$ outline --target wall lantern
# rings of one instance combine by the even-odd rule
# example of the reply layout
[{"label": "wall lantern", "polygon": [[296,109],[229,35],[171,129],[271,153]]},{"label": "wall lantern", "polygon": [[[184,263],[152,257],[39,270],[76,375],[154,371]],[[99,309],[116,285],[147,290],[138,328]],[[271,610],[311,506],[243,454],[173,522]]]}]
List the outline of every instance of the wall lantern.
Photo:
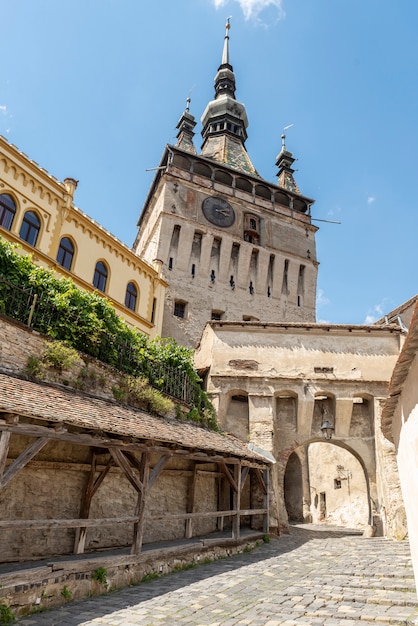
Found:
[{"label": "wall lantern", "polygon": [[334,430],[335,430],[333,425],[326,419],[324,419],[321,425],[321,430],[323,435],[325,439],[330,440],[332,437]]}]

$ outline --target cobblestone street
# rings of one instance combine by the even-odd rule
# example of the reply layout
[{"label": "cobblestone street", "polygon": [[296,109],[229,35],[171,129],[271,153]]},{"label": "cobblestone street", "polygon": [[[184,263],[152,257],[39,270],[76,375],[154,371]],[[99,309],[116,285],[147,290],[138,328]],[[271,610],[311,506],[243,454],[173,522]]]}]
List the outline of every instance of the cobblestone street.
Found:
[{"label": "cobblestone street", "polygon": [[269,626],[307,624],[318,626],[351,626],[355,624],[418,624],[418,601],[415,589],[408,542],[390,542],[382,538],[367,539],[357,535],[310,526],[296,526],[291,528],[291,533],[247,553],[160,578],[102,596],[92,598],[57,609],[19,619],[18,626],[113,626],[156,625],[231,626],[240,624],[250,626]]}]

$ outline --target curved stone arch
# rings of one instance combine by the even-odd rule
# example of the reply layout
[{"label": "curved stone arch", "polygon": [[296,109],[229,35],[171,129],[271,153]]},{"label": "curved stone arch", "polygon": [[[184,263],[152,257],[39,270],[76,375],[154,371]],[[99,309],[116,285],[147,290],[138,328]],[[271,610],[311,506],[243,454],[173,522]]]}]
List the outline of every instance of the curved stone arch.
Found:
[{"label": "curved stone arch", "polygon": [[255,186],[255,195],[262,198],[266,199],[270,201],[272,200],[272,194],[271,190],[265,185],[257,184]]},{"label": "curved stone arch", "polygon": [[274,200],[275,204],[281,205],[287,207],[287,209],[290,205],[290,199],[288,195],[283,191],[276,191],[274,195]]},{"label": "curved stone arch", "polygon": [[321,436],[321,426],[324,420],[328,420],[335,428],[336,408],[336,395],[329,391],[317,390],[314,395],[314,402],[313,409],[310,432],[311,432],[311,436]]},{"label": "curved stone arch", "polygon": [[213,173],[214,181],[218,182],[230,187],[233,187],[234,182],[234,178],[231,173],[225,172],[225,171],[218,168],[215,168]]},{"label": "curved stone arch", "polygon": [[235,185],[237,190],[240,190],[248,193],[251,194],[253,193],[253,184],[247,179],[243,177],[238,177],[237,176]]},{"label": "curved stone arch", "polygon": [[[368,392],[354,392],[351,394],[352,402],[352,410],[349,428],[349,437],[355,437],[374,436],[374,396]],[[366,424],[367,429],[364,428]]]},{"label": "curved stone arch", "polygon": [[58,243],[57,252],[55,257],[58,262],[58,256],[61,246],[63,239],[69,240],[73,247],[73,251],[72,256],[71,263],[70,267],[68,271],[74,272],[74,268],[76,264],[77,257],[78,251],[78,245],[77,241],[73,235],[67,234],[65,232],[60,234],[60,239]]},{"label": "curved stone arch", "polygon": [[283,468],[279,473],[279,487],[284,497],[284,477],[288,461],[292,453],[302,446],[306,448],[313,443],[323,443],[336,446],[346,450],[348,452],[358,461],[362,469],[365,478],[368,512],[368,524],[372,526],[373,518],[370,479],[370,472],[362,456],[353,446],[349,445],[344,441],[340,439],[324,440],[324,437],[317,437],[308,437],[305,439],[296,439],[291,443],[281,452],[279,462],[279,468]]},{"label": "curved stone arch", "polygon": [[280,429],[277,425],[280,421],[280,427],[287,426],[287,429],[293,432],[297,432],[298,426],[298,416],[299,402],[300,400],[298,391],[287,388],[275,390],[273,397],[274,399],[274,408],[273,413],[275,425],[274,431],[277,435]]},{"label": "curved stone arch", "polygon": [[173,154],[172,161],[172,165],[186,171],[191,172],[192,160],[184,155],[177,154]]},{"label": "curved stone arch", "polygon": [[193,174],[196,175],[203,176],[203,177],[208,179],[213,180],[213,168],[211,167],[207,164],[206,163],[194,162],[193,167]]},{"label": "curved stone arch", "polygon": [[227,432],[230,432],[242,440],[247,441],[249,433],[249,395],[247,391],[237,387],[228,390],[224,397],[224,405],[225,409],[223,413],[225,417],[223,426]]}]

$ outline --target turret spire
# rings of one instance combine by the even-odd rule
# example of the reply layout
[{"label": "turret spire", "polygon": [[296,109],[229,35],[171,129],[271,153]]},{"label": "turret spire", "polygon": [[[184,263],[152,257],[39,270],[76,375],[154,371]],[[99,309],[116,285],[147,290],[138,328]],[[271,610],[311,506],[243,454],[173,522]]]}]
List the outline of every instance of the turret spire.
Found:
[{"label": "turret spire", "polygon": [[194,127],[196,126],[196,122],[194,116],[190,114],[190,104],[191,100],[189,96],[186,100],[186,108],[179,121],[176,127],[178,130],[176,146],[188,152],[195,154],[197,154],[193,141],[194,134]]},{"label": "turret spire", "polygon": [[228,17],[227,20],[225,28],[226,28],[226,31],[224,39],[224,44],[222,58],[221,65],[229,65],[229,39],[230,21],[231,17]]},{"label": "turret spire", "polygon": [[281,150],[277,157],[276,165],[279,169],[277,174],[278,178],[278,186],[293,192],[300,194],[300,191],[294,179],[293,174],[295,170],[291,168],[295,160],[291,152],[288,151],[285,144],[286,136],[284,131],[294,125],[292,124],[285,127],[281,136],[282,144]]}]

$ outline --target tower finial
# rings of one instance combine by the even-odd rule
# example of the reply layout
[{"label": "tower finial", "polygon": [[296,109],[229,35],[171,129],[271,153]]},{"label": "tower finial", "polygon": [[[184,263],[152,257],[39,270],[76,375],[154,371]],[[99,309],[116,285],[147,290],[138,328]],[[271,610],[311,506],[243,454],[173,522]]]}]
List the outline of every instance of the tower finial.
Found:
[{"label": "tower finial", "polygon": [[225,27],[226,31],[225,34],[223,51],[221,65],[229,65],[229,39],[230,21],[231,17],[230,15],[227,19]]},{"label": "tower finial", "polygon": [[190,108],[190,105],[191,99],[189,95],[186,100],[186,112],[189,112]]}]

